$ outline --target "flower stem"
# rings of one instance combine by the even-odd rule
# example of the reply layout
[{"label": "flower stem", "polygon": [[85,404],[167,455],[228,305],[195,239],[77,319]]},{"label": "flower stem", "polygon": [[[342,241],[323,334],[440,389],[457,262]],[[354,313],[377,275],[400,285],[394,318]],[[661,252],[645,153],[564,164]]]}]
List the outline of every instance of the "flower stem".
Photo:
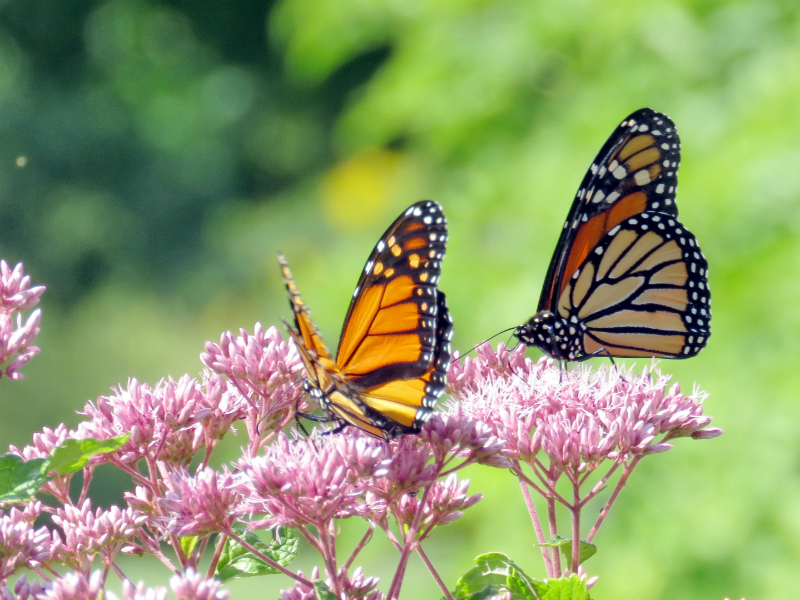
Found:
[{"label": "flower stem", "polygon": [[[555,507],[555,499],[551,497],[546,497],[548,512],[549,531],[551,539],[558,533]],[[561,574],[561,570],[560,555],[558,551],[554,551],[552,556],[553,560],[553,567],[555,572],[559,577]]]},{"label": "flower stem", "polygon": [[557,573],[553,572],[553,566],[551,556],[551,549],[542,545],[546,542],[543,532],[527,483],[520,479],[518,479],[520,486],[532,523],[543,557],[548,577],[557,577]]},{"label": "flower stem", "polygon": [[371,523],[368,529],[351,554],[344,566],[345,571],[349,570],[356,558],[359,553],[367,543],[371,540],[374,531],[375,525]]},{"label": "flower stem", "polygon": [[625,485],[631,473],[642,457],[642,454],[634,458],[629,465],[624,466],[623,472],[608,501],[601,511],[597,520],[587,537],[587,541],[591,541],[596,534],[600,526],[608,514],[611,507],[622,489]]},{"label": "flower stem", "polygon": [[211,578],[215,571],[227,540],[228,535],[221,533],[217,542],[217,546],[214,553],[212,557],[211,563],[207,572],[207,578]]},{"label": "flower stem", "polygon": [[572,527],[572,572],[577,574],[580,563],[580,522],[581,510],[580,487],[576,480],[573,484],[573,505],[572,514],[573,518]]},{"label": "flower stem", "polygon": [[403,548],[396,572],[391,585],[387,596],[387,600],[395,600],[398,598],[408,559],[413,548],[418,526],[423,512],[432,486],[428,484],[425,488],[421,499],[420,500],[412,523],[404,537]]},{"label": "flower stem", "polygon": [[445,584],[423,550],[421,544],[418,544],[415,550],[429,570],[434,579],[441,589],[447,600],[454,600],[454,597]]}]

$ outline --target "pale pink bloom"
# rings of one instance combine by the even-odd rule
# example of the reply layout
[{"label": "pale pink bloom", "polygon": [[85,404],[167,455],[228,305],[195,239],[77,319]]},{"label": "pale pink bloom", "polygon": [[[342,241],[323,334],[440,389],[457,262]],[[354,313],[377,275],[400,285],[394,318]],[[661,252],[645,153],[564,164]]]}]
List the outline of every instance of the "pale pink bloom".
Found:
[{"label": "pale pink bloom", "polygon": [[457,456],[468,461],[504,468],[511,466],[509,460],[502,455],[505,447],[502,440],[497,437],[491,427],[480,421],[463,413],[458,404],[453,404],[448,412],[436,412],[423,427],[418,438],[432,449],[436,461],[443,462],[447,455]]},{"label": "pale pink bloom", "polygon": [[37,600],[102,600],[103,590],[103,571],[97,570],[89,577],[82,573],[76,572],[70,572],[55,580],[42,593],[37,596]]},{"label": "pale pink bloom", "polygon": [[451,366],[448,375],[448,388],[451,393],[457,395],[466,387],[475,387],[481,380],[509,375],[518,370],[530,369],[532,361],[525,357],[526,346],[519,344],[511,352],[502,341],[495,350],[488,342],[476,347],[477,358],[465,357],[460,357],[458,353],[454,354]]},{"label": "pale pink bloom", "polygon": [[[96,404],[88,402],[83,411],[90,420],[80,423],[73,437],[105,439],[130,432],[131,438],[119,451],[94,457],[95,464],[115,459],[127,463],[136,461],[144,457],[186,466],[200,449],[216,441],[207,434],[211,431],[218,436],[235,420],[243,417],[243,406],[232,399],[224,384],[209,377],[201,383],[185,374],[178,380],[163,380],[154,386],[139,383],[136,379],[129,379],[127,389],[116,388],[113,395],[99,397]],[[208,423],[216,415],[226,426]]]},{"label": "pale pink bloom", "polygon": [[200,536],[228,530],[236,518],[235,512],[242,496],[234,490],[234,476],[226,470],[218,473],[209,467],[205,467],[192,476],[184,468],[172,474],[169,481],[169,490],[161,500],[161,504],[170,521],[169,532],[180,537],[195,535]]},{"label": "pale pink bloom", "polygon": [[[18,370],[39,352],[39,348],[31,344],[40,331],[41,309],[34,310],[23,323],[22,314],[17,312],[31,309],[39,302],[39,298],[45,289],[43,285],[30,288],[31,278],[23,273],[23,266],[20,262],[12,270],[4,260],[0,260],[0,377],[6,376],[12,379],[21,379],[25,376]],[[5,368],[1,366],[11,360]]]},{"label": "pale pink bloom", "polygon": [[241,328],[238,337],[231,332],[221,334],[220,343],[206,342],[205,352],[200,355],[201,362],[216,373],[226,376],[247,400],[251,408],[259,415],[261,431],[270,431],[286,424],[302,394],[302,388],[297,383],[297,377],[303,368],[301,360],[294,344],[283,339],[275,326],[264,331],[260,323],[256,323],[252,336]]},{"label": "pale pink bloom", "polygon": [[[85,571],[90,565],[94,555],[102,553],[104,562],[110,561],[121,548],[123,544],[133,539],[139,532],[147,516],[132,508],[121,509],[114,505],[107,510],[99,508],[92,512],[90,499],[86,499],[80,507],[65,505],[57,510],[52,517],[53,522],[61,528],[62,534],[56,555],[59,562],[69,565],[76,569]],[[54,538],[59,534],[54,533]]]},{"label": "pale pink bloom", "polygon": [[[343,600],[385,600],[385,595],[376,589],[379,582],[378,577],[365,577],[361,567],[357,567],[349,576],[342,568],[339,572],[337,579],[341,588],[339,598]],[[318,597],[313,588],[298,583],[295,587],[281,592],[280,600],[317,600]],[[319,570],[314,566],[311,575],[311,581],[319,580]],[[325,582],[329,589],[333,590],[333,581],[329,576]],[[302,575],[302,571],[297,574]]]},{"label": "pale pink bloom", "polygon": [[2,600],[28,600],[37,598],[43,591],[44,589],[40,583],[35,581],[30,583],[28,583],[25,575],[22,575],[17,581],[14,587],[13,591],[3,585],[2,592]]},{"label": "pale pink bloom", "polygon": [[238,463],[242,474],[239,490],[247,499],[241,510],[246,513],[265,513],[272,515],[258,526],[277,524],[291,526],[313,524],[320,526],[335,518],[344,518],[362,513],[365,509],[362,499],[363,479],[371,476],[384,456],[384,442],[366,436],[344,432],[336,435],[323,436],[310,440],[292,440],[282,433],[266,448],[264,454],[256,457],[243,456]]},{"label": "pale pink bloom", "polygon": [[[418,527],[419,539],[423,539],[428,536],[434,527],[448,525],[463,516],[463,511],[472,506],[482,499],[482,494],[467,496],[469,480],[459,480],[455,473],[451,473],[444,481],[437,481],[433,483],[428,493]],[[410,527],[414,520],[416,513],[423,498],[423,493],[414,495],[404,494],[394,503],[392,511],[394,515],[404,527]]]},{"label": "pale pink bloom", "polygon": [[230,595],[229,591],[220,589],[221,582],[215,579],[206,579],[202,574],[195,571],[189,567],[183,575],[175,575],[170,578],[170,587],[179,600],[226,600]]},{"label": "pale pink bloom", "polygon": [[[487,424],[505,444],[508,456],[529,462],[540,450],[545,453],[554,467],[561,471],[581,472],[594,468],[606,459],[617,460],[666,450],[671,447],[666,441],[679,437],[715,437],[721,430],[706,429],[712,418],[703,415],[702,404],[706,394],[697,390],[690,396],[682,395],[678,385],[668,386],[669,377],[662,375],[655,364],[647,367],[642,375],[634,375],[632,370],[622,373],[614,367],[602,365],[595,371],[578,364],[569,372],[554,367],[552,359],[542,358],[536,363],[515,360],[513,355],[504,357],[502,351],[491,355],[482,345],[471,378],[461,378],[459,394],[463,412]],[[487,365],[498,369],[499,374],[493,374]]]},{"label": "pale pink bloom", "polygon": [[[130,580],[125,579],[122,583],[122,600],[167,600],[168,589],[164,587],[147,588],[144,582],[140,581],[135,587]],[[120,600],[117,596],[111,592],[105,592],[110,600]]]},{"label": "pale pink bloom", "polygon": [[39,303],[39,298],[44,291],[45,286],[30,287],[31,280],[29,276],[23,274],[23,263],[18,263],[12,271],[5,260],[0,260],[0,310],[7,312],[19,310],[29,310]]},{"label": "pale pink bloom", "polygon": [[40,567],[51,558],[51,543],[50,533],[45,526],[35,530],[34,523],[41,511],[42,505],[39,501],[28,503],[23,510],[12,508],[6,512],[0,510],[0,583],[5,584],[10,576],[22,568],[33,569]]}]

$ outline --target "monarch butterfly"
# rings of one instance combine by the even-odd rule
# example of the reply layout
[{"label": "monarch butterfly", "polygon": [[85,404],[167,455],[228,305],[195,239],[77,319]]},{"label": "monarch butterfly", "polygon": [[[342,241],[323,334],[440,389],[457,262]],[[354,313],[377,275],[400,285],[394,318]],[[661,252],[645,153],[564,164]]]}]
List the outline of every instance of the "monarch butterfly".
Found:
[{"label": "monarch butterfly", "polygon": [[581,361],[593,356],[686,358],[696,355],[708,341],[711,316],[708,265],[694,236],[678,221],[675,199],[681,144],[673,123],[667,116],[644,107],[625,118],[604,144],[582,181],[562,231],[546,276],[536,315],[513,331],[516,338],[527,345],[533,345],[558,360]]},{"label": "monarch butterfly", "polygon": [[380,239],[364,267],[345,318],[335,361],[322,339],[298,291],[284,255],[278,256],[295,321],[295,327],[285,324],[299,351],[305,367],[304,389],[327,414],[323,417],[301,415],[313,420],[336,423],[335,432],[351,424],[373,436],[391,439],[405,433],[416,433],[431,416],[434,404],[445,388],[450,361],[451,320],[444,295],[437,287],[447,239],[446,220],[439,205],[431,200],[414,203],[398,217]]}]

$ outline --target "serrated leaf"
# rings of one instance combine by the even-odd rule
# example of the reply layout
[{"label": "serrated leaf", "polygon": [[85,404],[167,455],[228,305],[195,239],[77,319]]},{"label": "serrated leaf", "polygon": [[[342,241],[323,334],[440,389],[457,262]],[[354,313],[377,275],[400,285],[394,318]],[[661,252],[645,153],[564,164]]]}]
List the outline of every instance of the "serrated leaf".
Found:
[{"label": "serrated leaf", "polygon": [[503,592],[507,582],[510,559],[501,553],[489,553],[475,557],[474,561],[477,565],[464,574],[458,581],[453,595],[456,600],[483,600]]},{"label": "serrated leaf", "polygon": [[6,454],[0,458],[0,503],[7,504],[24,502],[30,500],[34,495],[44,484],[51,480],[46,474],[45,466],[48,460],[39,458],[26,461],[14,454]]},{"label": "serrated leaf", "polygon": [[[572,569],[572,540],[558,535],[554,535],[550,543],[539,544],[539,546],[550,547],[556,547],[560,549],[568,564],[568,568]],[[582,564],[597,552],[597,547],[592,543],[581,540],[579,554],[580,564]]]},{"label": "serrated leaf", "polygon": [[130,439],[130,432],[119,436],[101,440],[90,438],[78,440],[72,439],[67,439],[51,453],[47,472],[55,471],[61,474],[67,474],[74,473],[83,468],[93,456],[112,452],[118,449]]},{"label": "serrated leaf", "polygon": [[[226,542],[218,563],[215,576],[224,582],[231,579],[262,575],[276,574],[280,572],[230,537]],[[264,542],[253,532],[246,532],[242,534],[246,542],[282,566],[286,566],[292,562],[297,555],[299,548],[299,540],[294,531],[288,528],[278,528],[273,531],[273,541],[268,544]]]},{"label": "serrated leaf", "polygon": [[188,557],[192,554],[199,540],[199,536],[188,536],[182,537],[179,541],[180,547],[184,555]]},{"label": "serrated leaf", "polygon": [[511,593],[513,600],[542,600],[534,587],[530,582],[528,577],[518,571],[512,567],[507,580],[507,590]]},{"label": "serrated leaf", "polygon": [[549,579],[543,584],[541,600],[590,600],[589,592],[584,582],[575,573],[571,576],[557,579]]},{"label": "serrated leaf", "polygon": [[525,595],[514,595],[515,600],[539,600],[537,589],[537,581],[529,577],[512,561],[506,556],[500,553],[488,553],[477,557],[475,561],[477,565],[458,580],[454,594],[455,600],[483,600],[504,592],[516,590]]},{"label": "serrated leaf", "polygon": [[313,583],[318,600],[338,600],[335,593],[327,586],[323,580],[317,580],[313,582]]}]

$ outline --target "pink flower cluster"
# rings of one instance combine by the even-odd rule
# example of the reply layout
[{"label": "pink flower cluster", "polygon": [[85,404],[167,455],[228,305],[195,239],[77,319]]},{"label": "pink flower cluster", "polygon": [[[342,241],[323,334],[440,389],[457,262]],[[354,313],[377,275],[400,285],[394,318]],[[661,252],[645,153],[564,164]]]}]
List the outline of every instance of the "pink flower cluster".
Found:
[{"label": "pink flower cluster", "polygon": [[450,384],[463,412],[488,425],[504,444],[507,457],[530,462],[543,451],[551,465],[564,472],[580,473],[596,467],[605,460],[615,460],[664,451],[672,447],[667,441],[678,437],[709,438],[722,434],[721,430],[708,427],[712,419],[703,414],[702,404],[706,394],[696,390],[689,396],[683,395],[678,384],[669,386],[669,377],[661,374],[655,363],[646,367],[641,375],[635,375],[631,369],[623,373],[615,367],[602,365],[595,371],[578,364],[570,371],[555,369],[552,359],[544,358],[535,363],[524,357],[524,346],[511,353],[501,344],[495,352],[487,343],[478,348],[478,359],[468,359],[450,372]]},{"label": "pink flower cluster", "polygon": [[[709,439],[721,435],[723,430],[710,427],[711,418],[703,414],[704,393],[696,389],[688,396],[682,394],[678,385],[669,386],[669,376],[663,376],[653,360],[640,375],[603,364],[595,371],[584,365],[575,365],[570,371],[555,367],[552,359],[543,358],[536,363],[524,357],[524,345],[511,352],[501,343],[496,350],[486,343],[477,348],[477,359],[468,358],[454,363],[449,374],[449,386],[455,401],[448,409],[451,413],[464,414],[486,425],[502,443],[504,458],[510,461],[512,471],[519,479],[539,544],[547,542],[529,491],[533,489],[547,500],[550,539],[558,535],[555,503],[565,506],[572,514],[572,563],[578,566],[581,529],[581,510],[604,489],[618,469],[621,473],[608,501],[585,540],[591,541],[638,462],[647,455],[672,449],[670,441],[677,438]],[[549,577],[562,575],[558,551],[541,547]]]},{"label": "pink flower cluster", "polygon": [[43,566],[51,557],[51,538],[50,533],[46,527],[35,528],[34,523],[41,512],[42,506],[40,502],[31,502],[22,509],[12,508],[7,512],[0,511],[0,583],[5,584],[10,576],[23,568],[36,570]]},{"label": "pink flower cluster", "polygon": [[[31,278],[23,273],[23,266],[21,262],[11,269],[5,260],[0,260],[0,378],[4,375],[12,379],[21,379],[25,377],[19,370],[40,351],[39,347],[31,345],[40,331],[41,309],[34,310],[23,324],[21,311],[29,310],[38,304],[40,296],[45,290],[44,286],[31,287]],[[9,364],[3,367],[10,360]]]},{"label": "pink flower cluster", "polygon": [[258,322],[252,335],[242,329],[236,338],[231,331],[221,334],[220,343],[206,342],[205,352],[200,355],[201,362],[217,374],[227,377],[249,404],[252,419],[247,419],[251,437],[259,437],[259,433],[276,431],[291,422],[302,391],[296,380],[303,366],[299,354],[293,343],[283,340],[276,327],[270,327],[265,332]]},{"label": "pink flower cluster", "polygon": [[117,454],[96,456],[96,462],[115,461],[131,463],[143,458],[168,462],[175,465],[188,465],[203,447],[209,453],[223,434],[230,429],[234,422],[243,418],[246,410],[246,404],[238,393],[219,377],[212,375],[200,381],[185,375],[178,380],[163,380],[154,386],[140,383],[135,379],[130,379],[126,388],[117,388],[112,395],[99,397],[96,403],[87,402],[83,413],[89,418],[79,425],[73,437],[80,439],[87,438],[106,439],[130,432],[130,439]]}]

